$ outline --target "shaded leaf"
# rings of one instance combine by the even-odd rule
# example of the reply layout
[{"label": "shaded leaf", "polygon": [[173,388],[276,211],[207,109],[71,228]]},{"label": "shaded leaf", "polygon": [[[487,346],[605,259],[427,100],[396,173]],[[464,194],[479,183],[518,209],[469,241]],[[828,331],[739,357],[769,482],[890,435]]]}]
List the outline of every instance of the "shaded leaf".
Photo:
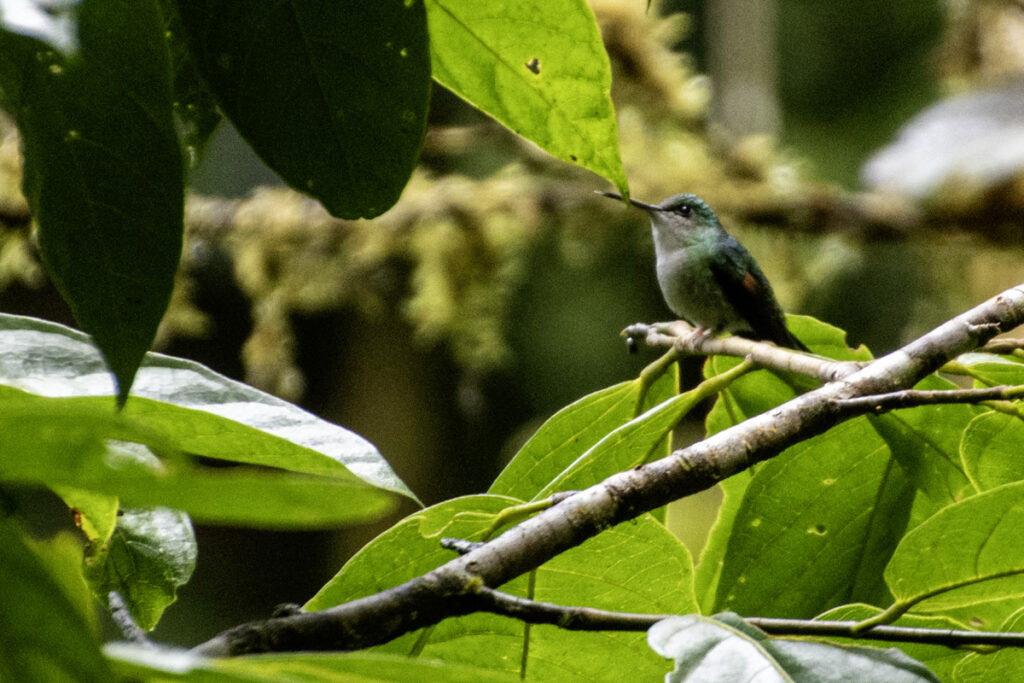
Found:
[{"label": "shaded leaf", "polygon": [[[0,612],[3,616],[0,623],[0,681],[55,681],[68,680],[103,683],[111,681],[111,675],[103,659],[84,612],[85,607],[70,585],[75,579],[83,592],[85,588],[77,571],[81,553],[70,562],[59,560],[55,552],[48,559],[35,552],[25,535],[9,520],[0,518],[0,546],[3,560],[0,564]],[[71,550],[72,544],[63,544],[63,549],[52,548],[63,555]]]},{"label": "shaded leaf", "polygon": [[810,617],[845,601],[886,602],[890,599],[881,576],[888,559],[904,531],[909,511],[905,501],[914,491],[890,457],[889,450],[862,417],[838,425],[826,433],[800,443],[760,466],[749,482],[735,516],[724,555],[713,609],[765,616]]},{"label": "shaded leaf", "polygon": [[394,205],[415,166],[425,134],[431,72],[425,9],[421,0],[384,0],[362,3],[304,0],[286,3],[268,1],[239,3],[225,0],[176,0],[182,25],[196,64],[221,107],[256,153],[293,188],[316,197],[333,215],[344,218],[374,217]]},{"label": "shaded leaf", "polygon": [[181,155],[173,125],[169,60],[159,11],[154,0],[125,3],[118,0],[83,0],[77,7],[78,51],[64,55],[38,40],[0,30],[0,87],[6,108],[14,115],[21,137],[24,159],[24,192],[39,230],[39,248],[51,277],[71,307],[80,326],[91,334],[117,380],[119,402],[125,401],[138,366],[151,343],[170,296],[182,244],[183,178]]}]

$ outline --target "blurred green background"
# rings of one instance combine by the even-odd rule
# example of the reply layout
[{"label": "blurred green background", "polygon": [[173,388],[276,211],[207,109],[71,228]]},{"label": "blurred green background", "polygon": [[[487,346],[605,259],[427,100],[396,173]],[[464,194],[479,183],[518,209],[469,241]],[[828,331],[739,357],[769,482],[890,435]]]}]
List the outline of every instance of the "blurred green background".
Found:
[{"label": "blurred green background", "polygon": [[[186,246],[178,290],[158,340],[158,351],[192,358],[293,401],[368,438],[426,504],[484,490],[516,448],[550,413],[588,393],[635,376],[653,354],[628,355],[618,332],[629,323],[668,319],[654,276],[651,242],[645,217],[592,194],[606,181],[553,160],[436,85],[422,164],[397,206],[375,221],[344,222],[329,218],[311,201],[286,190],[224,121],[190,176]],[[622,153],[634,196],[651,202],[681,191],[700,193],[759,260],[787,311],[814,315],[847,330],[850,341],[882,354],[983,299],[1023,280],[1019,172],[1004,173],[991,183],[964,183],[954,174],[927,197],[862,193],[861,168],[915,113],[949,96],[1010,82],[1024,60],[1024,11],[1013,2],[739,0],[644,2],[636,0],[591,1],[612,59]],[[267,616],[276,603],[306,601],[360,545],[396,520],[369,527],[318,533],[274,533],[200,526],[198,570],[153,636],[159,640],[193,645],[240,621]],[[40,270],[24,224],[6,222],[0,252],[0,310],[71,322],[71,316]],[[714,492],[672,509],[674,527],[696,552],[714,513]],[[34,495],[23,504],[47,508],[41,519],[69,524],[69,512]],[[17,148],[10,137],[0,149],[0,169],[16,180]],[[679,428],[678,444],[701,437],[699,418]],[[684,363],[683,382],[693,384],[701,369],[698,360]]]}]

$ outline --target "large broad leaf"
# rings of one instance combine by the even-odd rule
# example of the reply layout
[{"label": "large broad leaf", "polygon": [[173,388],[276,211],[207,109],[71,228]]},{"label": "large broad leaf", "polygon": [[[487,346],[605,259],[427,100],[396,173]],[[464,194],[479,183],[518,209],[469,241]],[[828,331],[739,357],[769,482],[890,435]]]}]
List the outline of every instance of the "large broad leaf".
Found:
[{"label": "large broad leaf", "polygon": [[853,419],[796,446],[764,464],[752,477],[736,514],[721,566],[714,611],[727,610],[759,616],[809,617],[846,601],[889,602],[882,576],[885,565],[904,530],[909,512],[906,502],[914,493],[883,441],[876,436],[865,418]]},{"label": "large broad leaf", "polygon": [[663,620],[650,629],[648,636],[651,647],[663,656],[675,660],[676,668],[665,680],[674,683],[688,681],[756,681],[762,683],[938,683],[938,679],[924,666],[895,648],[840,647],[809,641],[769,637],[745,623],[733,612],[712,619],[693,615]]},{"label": "large broad leaf", "polygon": [[92,335],[119,383],[119,398],[125,400],[138,366],[151,343],[170,296],[182,244],[183,174],[180,151],[173,126],[170,66],[160,13],[154,0],[84,0],[77,6],[77,50],[59,51],[40,40],[16,33],[19,27],[8,24],[0,32],[0,86],[5,106],[16,118],[24,152],[24,191],[39,229],[39,246],[52,278],[69,303],[80,325]]},{"label": "large broad leaf", "polygon": [[[719,585],[725,554],[729,545],[736,517],[745,503],[745,493],[756,472],[767,464],[762,464],[731,477],[722,483],[723,501],[713,528],[701,556],[696,575],[696,588],[704,614],[715,611],[719,593]],[[787,379],[766,371],[758,371],[739,378],[726,390],[721,392],[706,421],[707,434],[714,434],[770,409],[794,397],[796,393],[794,386]],[[790,329],[816,352],[838,360],[851,361],[865,361],[872,357],[864,346],[854,350],[847,348],[845,331],[807,316],[789,315],[787,321]],[[716,356],[708,359],[704,369],[705,376],[710,377],[728,371],[740,362],[735,358]]]},{"label": "large broad leaf", "polygon": [[415,165],[425,133],[431,82],[426,17],[422,0],[375,0],[371,2],[339,2],[332,0],[296,0],[292,2],[215,0],[177,0],[181,23],[197,66],[226,114],[263,160],[291,186],[315,197],[333,214],[345,218],[374,217],[395,204]]},{"label": "large broad leaf", "polygon": [[[99,357],[82,334],[56,324],[15,316],[0,315],[0,385],[0,428],[6,437],[0,441],[0,477],[48,484],[66,495],[69,488],[119,496],[125,505],[162,505],[183,509],[204,520],[277,526],[313,526],[374,518],[390,505],[388,491],[413,497],[372,445],[352,432],[322,420],[286,402],[223,377],[193,362],[150,354],[136,382],[136,395],[119,414],[113,411],[112,386]],[[112,453],[109,439],[150,445],[166,457],[160,461],[145,452]],[[173,454],[182,452],[261,468],[210,468]],[[89,503],[90,520],[109,530],[110,524],[101,501]]]},{"label": "large broad leaf", "polygon": [[[585,633],[564,631],[551,626],[528,626],[519,621],[488,614],[478,614],[444,621],[433,628],[396,639],[381,648],[394,654],[421,651],[424,656],[525,675],[528,680],[652,680],[664,675],[664,663],[646,649],[641,633]],[[692,564],[686,548],[652,517],[645,516],[609,530],[543,565],[531,576],[520,577],[500,588],[510,593],[565,605],[582,605],[612,610],[657,613],[688,613],[697,609],[692,589]],[[499,513],[519,501],[495,496],[475,496],[448,501],[410,516],[363,548],[305,607],[309,609],[322,609],[393,586],[431,570],[454,556],[439,546],[441,536],[479,540]]]},{"label": "large broad leaf", "polygon": [[1001,605],[1004,616],[1008,615],[1024,595],[1024,538],[1020,533],[1024,520],[1024,481],[996,487],[943,509],[912,530],[902,539],[885,571],[885,578],[897,602],[896,607],[912,608],[918,613],[947,613],[953,610],[988,603]]},{"label": "large broad leaf", "polygon": [[9,520],[0,518],[0,545],[2,556],[0,563],[0,643],[0,681],[74,681],[104,683],[111,680],[111,674],[101,656],[97,640],[91,631],[88,616],[91,603],[81,601],[87,593],[77,569],[82,556],[72,539],[60,537],[47,547],[34,548],[25,535]]},{"label": "large broad leaf", "polygon": [[613,182],[624,196],[628,191],[618,151],[617,126],[610,97],[611,70],[593,14],[584,0],[427,0],[434,79],[517,133],[556,157],[582,166]]}]

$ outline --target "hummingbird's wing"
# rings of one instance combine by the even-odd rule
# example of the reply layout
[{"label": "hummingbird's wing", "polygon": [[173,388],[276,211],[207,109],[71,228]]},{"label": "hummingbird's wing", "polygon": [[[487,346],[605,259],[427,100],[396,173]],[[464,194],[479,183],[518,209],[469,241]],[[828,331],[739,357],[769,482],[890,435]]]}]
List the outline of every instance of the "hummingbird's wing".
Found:
[{"label": "hummingbird's wing", "polygon": [[807,347],[790,333],[785,324],[785,317],[775,298],[769,282],[749,252],[732,236],[726,235],[720,246],[720,258],[711,260],[710,269],[726,300],[746,323],[750,333],[737,332],[742,336],[772,341],[778,345],[798,350],[808,351]]}]

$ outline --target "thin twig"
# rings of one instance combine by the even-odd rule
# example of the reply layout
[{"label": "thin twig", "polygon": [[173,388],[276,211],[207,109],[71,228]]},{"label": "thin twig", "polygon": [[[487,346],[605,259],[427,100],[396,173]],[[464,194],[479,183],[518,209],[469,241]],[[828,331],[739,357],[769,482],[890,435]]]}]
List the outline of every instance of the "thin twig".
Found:
[{"label": "thin twig", "polygon": [[153,645],[142,628],[137,624],[121,594],[116,591],[109,591],[108,596],[108,606],[112,619],[119,629],[126,640],[137,644],[149,646]]},{"label": "thin twig", "polygon": [[[1024,647],[1024,633],[983,631],[897,626],[878,626],[863,632],[854,631],[858,621],[788,619],[756,617],[744,617],[746,622],[771,635],[780,636],[824,637],[939,645],[955,648],[970,646]],[[645,631],[658,622],[673,615],[618,612],[585,607],[569,606],[531,600],[482,586],[477,592],[478,605],[481,610],[535,624],[547,624],[574,631]]]},{"label": "thin twig", "polygon": [[973,389],[941,390],[928,391],[920,390],[904,390],[882,394],[847,398],[836,398],[831,401],[832,405],[843,414],[859,414],[872,413],[879,414],[897,409],[939,404],[970,403],[979,403],[989,401],[1024,399],[1024,387],[1000,385],[1000,386]]}]

